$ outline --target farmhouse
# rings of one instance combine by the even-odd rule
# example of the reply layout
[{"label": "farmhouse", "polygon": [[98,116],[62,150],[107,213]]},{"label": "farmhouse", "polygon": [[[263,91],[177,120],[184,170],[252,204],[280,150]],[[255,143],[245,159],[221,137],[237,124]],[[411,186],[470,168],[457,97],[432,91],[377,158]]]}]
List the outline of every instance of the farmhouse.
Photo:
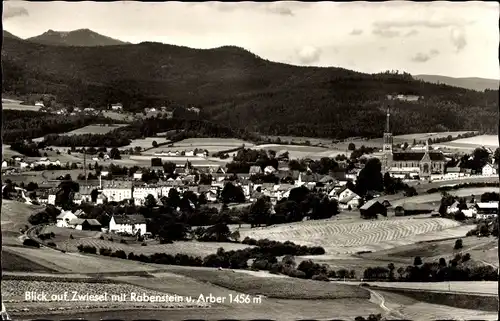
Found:
[{"label": "farmhouse", "polygon": [[339,207],[342,209],[346,209],[350,210],[358,207],[360,203],[361,197],[358,195],[354,193],[353,193],[348,196],[339,200]]},{"label": "farmhouse", "polygon": [[431,150],[427,141],[425,150],[421,152],[405,151],[393,152],[393,139],[390,127],[390,113],[387,109],[387,118],[385,131],[383,135],[383,146],[382,169],[383,173],[388,172],[392,175],[397,174],[405,174],[418,173],[418,176],[425,179],[430,179],[431,174],[444,174],[446,161],[444,155],[440,152],[431,151]]},{"label": "farmhouse", "polygon": [[383,204],[376,200],[370,200],[360,207],[360,216],[363,218],[376,218],[378,214],[379,215],[387,216],[387,209]]},{"label": "farmhouse", "polygon": [[64,227],[66,228],[70,227],[70,222],[75,220],[79,218],[78,217],[70,211],[62,211],[56,218],[56,226],[59,227]]},{"label": "farmhouse", "polygon": [[134,235],[138,234],[142,236],[147,232],[146,227],[146,219],[141,215],[123,215],[121,216],[112,216],[109,225],[109,231],[115,233],[125,233]]},{"label": "farmhouse", "polygon": [[123,105],[120,103],[116,103],[118,104],[113,104],[111,105],[111,109],[115,111],[121,111],[123,109]]},{"label": "farmhouse", "polygon": [[435,210],[434,209],[433,206],[425,204],[413,203],[404,203],[403,205],[397,206],[395,208],[395,215],[398,216],[406,216],[422,214],[428,214]]},{"label": "farmhouse", "polygon": [[101,230],[101,224],[95,219],[78,219],[78,218],[70,221],[68,225],[73,228],[77,230],[102,231]]},{"label": "farmhouse", "polygon": [[259,166],[251,166],[249,170],[249,174],[252,175],[258,174],[262,173],[261,167]]},{"label": "farmhouse", "polygon": [[486,164],[482,169],[482,174],[483,176],[487,176],[496,175],[497,171],[497,170],[494,166],[490,164]]},{"label": "farmhouse", "polygon": [[498,201],[494,201],[492,202],[480,202],[476,203],[475,207],[477,211],[477,215],[479,216],[486,215],[497,215],[498,213],[498,209],[499,203]]}]

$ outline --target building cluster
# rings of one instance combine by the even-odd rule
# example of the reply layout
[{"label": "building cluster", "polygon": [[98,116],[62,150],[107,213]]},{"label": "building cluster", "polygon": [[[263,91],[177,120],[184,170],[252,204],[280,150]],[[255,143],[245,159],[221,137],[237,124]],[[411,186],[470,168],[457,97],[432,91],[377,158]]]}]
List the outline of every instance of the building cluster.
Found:
[{"label": "building cluster", "polygon": [[471,201],[462,206],[457,200],[451,205],[446,209],[447,214],[455,214],[460,211],[468,218],[485,219],[497,217],[498,215],[499,201],[481,202]]}]

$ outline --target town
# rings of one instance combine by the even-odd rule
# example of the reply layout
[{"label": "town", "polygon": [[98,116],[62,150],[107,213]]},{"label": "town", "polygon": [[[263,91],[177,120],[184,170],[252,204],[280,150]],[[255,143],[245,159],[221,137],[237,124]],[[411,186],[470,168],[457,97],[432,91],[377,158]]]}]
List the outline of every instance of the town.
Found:
[{"label": "town", "polygon": [[159,319],[163,320],[212,319],[337,319],[357,321],[471,319],[498,320],[500,161],[498,134],[498,81],[497,36],[498,6],[486,3],[455,4],[292,2],[249,3],[33,2],[4,2],[2,57],[2,194],[1,215],[2,243],[2,320],[52,319],[57,320]]}]

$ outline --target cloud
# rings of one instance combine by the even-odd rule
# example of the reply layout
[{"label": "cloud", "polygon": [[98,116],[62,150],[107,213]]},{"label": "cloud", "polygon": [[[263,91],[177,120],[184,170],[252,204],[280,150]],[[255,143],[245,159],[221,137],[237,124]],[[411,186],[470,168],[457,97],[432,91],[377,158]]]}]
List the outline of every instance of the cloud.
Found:
[{"label": "cloud", "polygon": [[312,4],[308,3],[296,2],[283,1],[268,3],[246,2],[236,2],[232,3],[228,2],[218,2],[208,1],[210,2],[194,3],[191,5],[200,5],[198,6],[206,5],[221,12],[231,12],[237,10],[251,10],[269,13],[278,15],[283,16],[294,16],[296,10],[309,7]]},{"label": "cloud", "polygon": [[278,2],[272,2],[274,3],[270,3],[265,6],[265,10],[270,13],[285,16],[294,16],[294,13],[290,7],[285,4]]},{"label": "cloud", "polygon": [[350,33],[350,35],[361,35],[363,32],[363,30],[359,29],[353,29]]},{"label": "cloud", "polygon": [[406,37],[410,37],[418,34],[419,32],[416,30],[414,29],[405,34]]},{"label": "cloud", "polygon": [[450,32],[450,39],[457,52],[460,52],[467,44],[466,36],[464,28],[460,28],[456,27],[458,28],[452,28]]},{"label": "cloud", "polygon": [[377,28],[372,31],[373,34],[381,37],[388,38],[392,38],[400,36],[400,32],[395,30],[387,29],[383,29]]},{"label": "cloud", "polygon": [[26,8],[17,6],[13,6],[6,4],[4,4],[4,8],[3,19],[5,20],[17,17],[24,16],[29,16],[29,13]]},{"label": "cloud", "polygon": [[297,51],[297,55],[300,62],[304,64],[309,64],[314,63],[319,61],[321,55],[321,51],[319,48],[312,46],[306,46]]},{"label": "cloud", "polygon": [[415,55],[415,56],[410,59],[414,62],[416,62],[421,63],[426,62],[431,59],[435,57],[439,54],[439,51],[435,49],[431,49],[429,53],[424,53],[420,52]]}]

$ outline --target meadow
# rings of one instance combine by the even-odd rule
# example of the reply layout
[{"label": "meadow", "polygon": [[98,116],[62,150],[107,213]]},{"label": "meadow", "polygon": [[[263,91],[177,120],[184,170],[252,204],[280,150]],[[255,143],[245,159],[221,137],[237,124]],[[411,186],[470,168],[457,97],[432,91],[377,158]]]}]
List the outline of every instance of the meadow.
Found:
[{"label": "meadow", "polygon": [[477,136],[454,140],[450,142],[441,143],[436,145],[437,146],[453,149],[474,150],[475,148],[483,146],[488,147],[494,150],[499,147],[499,140],[497,135],[481,135]]},{"label": "meadow", "polygon": [[498,294],[498,282],[494,281],[478,281],[474,282],[462,281],[452,281],[448,282],[369,282],[370,285],[379,287],[408,289],[425,290],[447,292],[447,291],[468,293],[492,295]]},{"label": "meadow", "polygon": [[38,106],[30,105],[25,105],[21,104],[22,102],[23,101],[2,98],[2,108],[5,110],[15,110],[34,111],[38,111],[42,107]]},{"label": "meadow", "polygon": [[42,210],[44,208],[41,206],[30,205],[19,202],[2,199],[1,217],[1,221],[2,241],[3,245],[12,244],[19,244],[19,241],[16,239],[21,235],[19,229],[23,228],[26,226],[30,226],[28,219],[31,215]]},{"label": "meadow", "polygon": [[266,144],[252,146],[252,149],[256,149],[271,150],[275,151],[277,155],[279,155],[285,152],[289,152],[289,158],[292,159],[309,158],[314,159],[318,159],[322,157],[334,157],[339,154],[350,155],[350,153],[345,150],[341,150],[329,149],[322,147],[313,146],[297,145]]},{"label": "meadow", "polygon": [[[395,200],[391,202],[392,207],[396,207],[405,203],[424,203],[439,202],[442,197],[441,193],[433,193],[431,194],[424,194]],[[475,188],[464,188],[456,190],[452,190],[447,193],[459,197],[467,197],[473,195],[481,195],[488,192],[498,192],[498,187],[479,187]],[[442,184],[446,186],[446,183]]]},{"label": "meadow", "polygon": [[192,150],[197,149],[207,150],[210,154],[233,149],[240,147],[245,146],[245,148],[249,148],[254,146],[254,144],[250,142],[238,139],[228,138],[189,138],[173,143],[172,147],[164,146],[159,147],[151,149],[143,153],[143,155],[154,155],[155,153],[159,153],[173,151],[188,151]]},{"label": "meadow", "polygon": [[69,136],[75,135],[96,134],[106,134],[114,130],[124,126],[127,126],[127,124],[109,124],[111,125],[103,124],[93,124],[95,125],[90,125],[65,133],[64,133],[60,135]]},{"label": "meadow", "polygon": [[[240,230],[241,238],[250,237],[256,239],[269,239],[284,242],[291,239],[298,244],[312,246],[323,246],[327,253],[325,257],[330,255],[354,253],[360,251],[374,251],[416,242],[414,237],[437,231],[443,231],[460,226],[456,221],[441,218],[403,219],[382,219],[377,220],[346,222],[331,220],[310,221],[259,228]],[[463,230],[455,231],[451,234],[465,235]]]}]

